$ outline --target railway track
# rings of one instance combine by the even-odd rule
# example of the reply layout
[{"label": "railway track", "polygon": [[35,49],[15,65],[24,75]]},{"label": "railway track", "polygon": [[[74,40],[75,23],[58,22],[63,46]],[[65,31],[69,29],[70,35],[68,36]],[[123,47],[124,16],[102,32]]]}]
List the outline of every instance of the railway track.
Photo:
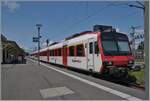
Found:
[{"label": "railway track", "polygon": [[133,88],[138,89],[145,90],[145,87],[141,85],[135,83],[131,83],[130,86]]},{"label": "railway track", "polygon": [[130,87],[136,89],[146,90],[145,89],[145,87],[141,85],[136,83],[135,79],[131,77],[132,78],[126,79],[122,79],[124,78],[119,79],[113,78],[106,76],[105,77],[100,75],[101,74],[97,74],[93,73],[91,75],[91,72],[87,72],[79,70],[74,69],[70,69],[68,70],[73,70],[73,71],[81,73],[87,75],[89,75],[96,78],[105,80],[111,82],[125,86]]},{"label": "railway track", "polygon": [[[138,89],[145,90],[145,87],[140,85],[141,84],[137,84],[135,80],[132,79],[134,78],[126,79],[122,78],[120,79],[116,78],[118,79],[114,78],[112,78],[108,76],[104,76],[106,77],[100,75],[100,74],[95,73],[97,74],[89,72],[80,70],[79,69],[69,68],[67,69],[73,71],[80,73],[91,76],[96,78],[105,80],[111,82],[122,85],[133,88]],[[62,67],[63,66],[57,65],[58,67]],[[52,64],[50,65],[55,65],[53,64]]]},{"label": "railway track", "polygon": [[[136,81],[132,81],[130,77],[130,79],[118,79],[107,77],[102,77],[102,79],[112,82],[118,84],[122,85],[133,88],[142,90],[146,90],[145,89],[144,85],[137,84]],[[130,82],[130,80],[131,80],[131,81]]]}]

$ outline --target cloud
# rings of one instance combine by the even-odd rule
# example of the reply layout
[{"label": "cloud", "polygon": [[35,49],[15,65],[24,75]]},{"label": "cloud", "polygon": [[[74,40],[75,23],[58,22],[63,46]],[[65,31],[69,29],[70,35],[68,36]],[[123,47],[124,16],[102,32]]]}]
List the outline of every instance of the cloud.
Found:
[{"label": "cloud", "polygon": [[20,4],[15,1],[6,1],[8,0],[4,1],[4,5],[12,12],[16,12],[15,11],[20,8]]}]

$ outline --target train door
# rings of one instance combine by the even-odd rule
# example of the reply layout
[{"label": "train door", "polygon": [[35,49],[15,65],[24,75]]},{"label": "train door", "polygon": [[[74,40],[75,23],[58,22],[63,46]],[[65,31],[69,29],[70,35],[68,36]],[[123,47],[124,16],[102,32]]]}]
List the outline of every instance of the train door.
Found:
[{"label": "train door", "polygon": [[95,72],[99,72],[100,69],[102,65],[102,61],[99,49],[98,45],[98,41],[94,41],[94,66]]},{"label": "train door", "polygon": [[63,46],[63,65],[66,66],[67,66],[67,46]]},{"label": "train door", "polygon": [[94,39],[90,39],[89,38],[88,43],[87,47],[88,45],[87,50],[87,55],[88,53],[87,58],[88,70],[93,70],[94,72]]}]

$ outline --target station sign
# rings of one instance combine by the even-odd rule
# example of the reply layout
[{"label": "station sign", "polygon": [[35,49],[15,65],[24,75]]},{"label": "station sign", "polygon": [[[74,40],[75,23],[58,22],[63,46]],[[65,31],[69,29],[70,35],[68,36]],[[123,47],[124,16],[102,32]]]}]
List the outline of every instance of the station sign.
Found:
[{"label": "station sign", "polygon": [[33,42],[39,42],[39,38],[37,37],[33,37]]}]

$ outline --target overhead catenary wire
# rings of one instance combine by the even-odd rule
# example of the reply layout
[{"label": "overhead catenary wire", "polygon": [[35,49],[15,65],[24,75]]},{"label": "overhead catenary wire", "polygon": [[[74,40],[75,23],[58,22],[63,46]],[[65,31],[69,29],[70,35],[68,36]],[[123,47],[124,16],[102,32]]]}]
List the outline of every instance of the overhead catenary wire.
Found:
[{"label": "overhead catenary wire", "polygon": [[[121,6],[126,5],[124,6],[129,6],[129,3],[127,2],[125,2],[121,4],[119,4],[121,3],[117,4],[113,2],[112,2],[106,5],[100,9],[91,14],[88,13],[88,9],[87,12],[87,16],[80,19],[66,28],[63,32],[67,33],[78,25],[79,25],[85,21],[86,21],[91,18],[98,15],[102,14],[104,13],[100,13],[105,10],[103,9],[109,8],[115,6]],[[126,17],[130,15],[130,14],[134,14],[138,12],[132,12],[134,13],[130,13],[125,16],[116,17],[119,19],[123,17]],[[88,2],[86,2],[86,6],[88,7],[85,8],[89,9],[88,5],[89,6]]]},{"label": "overhead catenary wire", "polygon": [[[83,18],[72,24],[68,27],[66,29],[68,30],[64,32],[66,32],[70,31],[70,30],[75,27],[72,26],[75,26],[81,23],[82,23],[88,19],[92,17],[97,15],[99,13],[103,11],[105,9],[112,5],[112,3],[110,3],[106,5],[102,8],[91,14]],[[101,14],[102,14],[103,13],[101,13]]]},{"label": "overhead catenary wire", "polygon": [[[71,28],[75,28],[75,26],[79,25],[79,24],[84,22],[85,21],[86,21],[92,17],[102,14],[103,13],[99,13],[101,12],[105,9],[110,7],[111,6],[123,6],[123,5],[127,6],[130,4],[127,2],[124,3],[120,4],[122,3],[117,4],[113,2],[110,3],[106,5],[102,8],[93,13],[89,15],[88,13],[88,9],[87,12],[87,16],[80,19],[74,23],[72,24],[68,27],[67,27],[65,31],[66,33],[70,31],[71,30],[73,29]],[[86,2],[87,10],[88,8],[88,2]],[[129,13],[127,16],[130,15]],[[131,14],[132,14],[132,13],[131,12]],[[118,17],[117,16],[117,18],[118,18]]]},{"label": "overhead catenary wire", "polygon": [[139,1],[136,1],[137,3],[144,7],[145,7],[144,4]]}]

